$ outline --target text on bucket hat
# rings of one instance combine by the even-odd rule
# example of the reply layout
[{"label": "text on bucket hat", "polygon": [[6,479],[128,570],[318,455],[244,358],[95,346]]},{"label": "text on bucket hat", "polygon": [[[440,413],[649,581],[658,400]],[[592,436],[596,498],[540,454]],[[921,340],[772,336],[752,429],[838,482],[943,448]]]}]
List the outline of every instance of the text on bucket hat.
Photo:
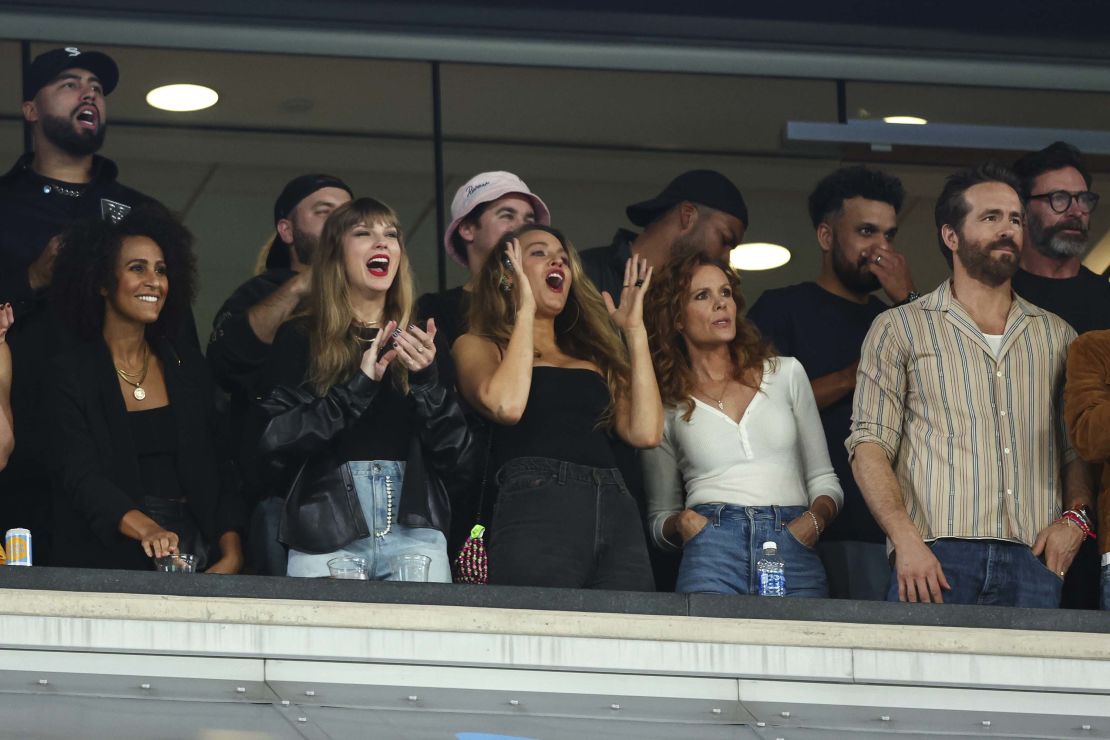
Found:
[{"label": "text on bucket hat", "polygon": [[461,222],[477,207],[511,194],[519,194],[531,202],[534,212],[536,223],[550,225],[550,211],[544,202],[528,188],[527,184],[515,174],[503,171],[492,171],[477,174],[459,188],[453,199],[451,209],[452,220],[445,232],[443,241],[446,252],[451,258],[464,267],[468,265],[466,255],[458,253],[453,243],[453,238]]}]

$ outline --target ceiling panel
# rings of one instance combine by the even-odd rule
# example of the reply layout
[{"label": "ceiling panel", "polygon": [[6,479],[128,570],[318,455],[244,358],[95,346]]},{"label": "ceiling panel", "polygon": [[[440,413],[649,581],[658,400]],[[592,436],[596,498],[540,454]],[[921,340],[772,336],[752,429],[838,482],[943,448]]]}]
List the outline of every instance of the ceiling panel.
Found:
[{"label": "ceiling panel", "polygon": [[[269,129],[287,129],[431,136],[432,129],[430,66],[424,63],[274,54],[256,54],[97,46],[117,60],[121,74],[120,86],[110,97],[109,119],[165,124],[177,123]],[[212,87],[221,95],[218,104],[206,110],[183,114],[156,110],[145,103],[145,94],[155,86],[190,81]],[[69,42],[32,45],[35,54]]]}]

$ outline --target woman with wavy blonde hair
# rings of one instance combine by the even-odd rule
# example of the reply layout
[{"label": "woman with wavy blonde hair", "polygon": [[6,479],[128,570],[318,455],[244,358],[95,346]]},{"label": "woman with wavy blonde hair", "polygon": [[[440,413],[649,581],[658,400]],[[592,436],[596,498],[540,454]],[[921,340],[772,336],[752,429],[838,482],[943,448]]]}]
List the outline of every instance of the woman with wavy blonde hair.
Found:
[{"label": "woman with wavy blonde hair", "polygon": [[652,269],[638,257],[627,262],[619,310],[586,279],[574,249],[557,229],[534,224],[520,228],[495,249],[475,280],[467,332],[453,345],[460,391],[473,407],[493,423],[490,470],[496,471],[498,502],[490,529],[489,572],[490,583],[653,591],[653,580],[637,508],[618,471],[609,436],[612,432],[635,448],[657,445],[662,427],[662,409],[643,324],[643,296],[650,283]]},{"label": "woman with wavy blonde hair", "polygon": [[447,483],[465,483],[473,464],[473,444],[464,416],[452,393],[439,382],[436,370],[436,327],[430,319],[424,331],[410,322],[415,293],[398,216],[388,205],[366,197],[338,207],[326,221],[312,264],[311,290],[304,312],[279,328],[261,383],[266,420],[260,443],[261,453],[287,490],[279,537],[290,549],[287,574],[297,576],[327,576],[329,560],[340,557],[363,559],[371,579],[393,578],[396,557],[415,552],[431,558],[429,581],[450,581],[445,539],[450,513]]},{"label": "woman with wavy blonde hair", "polygon": [[645,311],[665,413],[665,428],[660,446],[643,454],[651,534],[658,547],[683,550],[676,591],[751,594],[758,593],[756,562],[764,542],[775,541],[786,565],[786,596],[827,596],[826,574],[814,548],[821,532],[836,515],[844,497],[831,465],[813,393],[804,369],[794,358],[777,356],[752,323],[738,315],[744,306],[736,273],[699,252],[682,257],[668,266],[647,300]]}]

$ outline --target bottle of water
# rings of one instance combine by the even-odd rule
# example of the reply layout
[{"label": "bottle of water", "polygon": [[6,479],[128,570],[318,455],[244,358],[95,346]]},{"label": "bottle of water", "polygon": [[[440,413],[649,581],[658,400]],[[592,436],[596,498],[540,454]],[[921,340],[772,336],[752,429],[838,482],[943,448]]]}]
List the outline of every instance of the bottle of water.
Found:
[{"label": "bottle of water", "polygon": [[786,590],[786,584],[784,568],[784,563],[778,552],[776,543],[772,541],[763,542],[763,555],[757,563],[757,568],[759,583],[759,595],[781,597],[785,596]]}]

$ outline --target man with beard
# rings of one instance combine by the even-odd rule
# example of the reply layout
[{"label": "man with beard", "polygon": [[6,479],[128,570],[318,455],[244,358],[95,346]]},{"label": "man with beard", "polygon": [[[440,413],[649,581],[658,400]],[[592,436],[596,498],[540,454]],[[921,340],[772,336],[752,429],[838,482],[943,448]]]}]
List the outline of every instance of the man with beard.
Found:
[{"label": "man with beard", "polygon": [[[748,211],[741,192],[726,176],[713,170],[692,170],[678,175],[655,198],[629,205],[625,213],[632,223],[643,228],[640,234],[619,228],[611,245],[589,249],[580,254],[585,273],[600,291],[607,292],[618,305],[623,287],[626,261],[634,255],[642,256],[658,273],[674,255],[700,250],[713,258],[727,263],[730,250],[741,242],[748,225]],[[648,521],[642,470],[638,451],[614,437],[612,443],[618,466],[629,490],[640,509],[642,522]],[[680,554],[649,547],[649,554],[657,589],[672,592],[677,578]]]},{"label": "man with beard", "polygon": [[1068,347],[1076,332],[1061,319],[1013,294],[1010,281],[1021,260],[1024,211],[1015,176],[995,164],[950,175],[934,209],[940,248],[952,268],[952,278],[922,298],[884,312],[874,322],[865,339],[858,372],[851,433],[846,443],[856,481],[895,555],[888,600],[968,603],[1058,608],[1064,577],[1085,535],[1078,523],[1092,500],[1083,463],[1078,460],[1063,423],[1062,393]]},{"label": "man with beard", "polygon": [[[36,57],[26,70],[23,81],[22,117],[32,128],[34,152],[22,155],[0,181],[0,304],[12,303],[16,321],[8,337],[13,359],[12,393],[16,446],[8,468],[0,476],[0,531],[21,525],[33,530],[37,552],[49,553],[50,515],[47,461],[35,423],[43,389],[41,385],[51,356],[63,343],[64,332],[48,305],[46,290],[51,281],[59,234],[75,220],[94,217],[118,221],[134,207],[150,201],[148,197],[117,182],[117,165],[96,154],[106,138],[107,96],[115,89],[120,75],[116,64],[107,54],[70,47],[51,50]],[[195,326],[190,323],[182,335],[196,344]]]},{"label": "man with beard", "polygon": [[312,256],[327,218],[336,208],[352,199],[352,191],[341,179],[325,174],[306,174],[293,179],[283,188],[274,205],[275,234],[267,262],[268,269],[238,287],[216,313],[207,351],[207,358],[216,379],[229,395],[230,434],[234,444],[239,445],[245,497],[254,510],[246,553],[255,571],[279,575],[285,574],[285,553],[276,538],[280,499],[267,496],[253,474],[255,436],[245,430],[246,419],[258,373],[264,365],[277,330],[298,306],[310,288]]},{"label": "man with beard", "polygon": [[658,273],[673,255],[690,250],[701,250],[714,259],[727,263],[730,251],[742,241],[749,222],[747,208],[742,195],[735,185],[721,173],[710,170],[692,170],[677,176],[655,198],[627,206],[626,215],[632,223],[644,229],[639,235],[622,228],[618,230],[611,244],[583,251],[580,256],[586,273],[600,291],[607,291],[617,303],[621,294],[626,261],[633,255],[642,256]]},{"label": "man with beard", "polygon": [[881,288],[895,304],[918,298],[905,258],[892,248],[898,230],[896,218],[905,196],[901,182],[894,176],[860,166],[840,168],[819,181],[809,198],[809,211],[821,252],[821,268],[816,280],[764,292],[747,315],[774,344],[780,354],[798,358],[808,374],[819,409],[832,464],[844,491],[844,507],[817,544],[828,575],[830,597],[877,600],[885,599],[890,570],[885,551],[885,536],[869,511],[853,478],[843,442],[850,430],[852,399],[861,344],[873,320],[889,306],[871,293]]},{"label": "man with beard", "polygon": [[[1014,290],[1025,299],[1062,317],[1080,334],[1094,330],[1110,329],[1110,282],[1081,264],[1090,248],[1089,229],[1091,215],[1098,204],[1099,194],[1091,192],[1091,177],[1081,154],[1073,145],[1056,142],[1042,150],[1026,154],[1015,163],[1014,170],[1021,182],[1026,208],[1026,244],[1020,269],[1013,279]],[[1098,605],[1099,555],[1095,542],[1086,541],[1068,574],[1063,597],[1063,607],[1097,609]],[[1092,485],[1097,477],[1092,469]]]},{"label": "man with beard", "polygon": [[1042,150],[1026,154],[1015,163],[1014,172],[1020,179],[1026,206],[1026,247],[1022,255],[1021,268],[1013,279],[1014,289],[1024,298],[1063,317],[1080,334],[1094,329],[1110,329],[1110,283],[1081,264],[1090,248],[1089,231],[1091,215],[1098,205],[1099,195],[1091,191],[1091,177],[1081,154],[1075,147],[1063,142],[1057,142]]}]

